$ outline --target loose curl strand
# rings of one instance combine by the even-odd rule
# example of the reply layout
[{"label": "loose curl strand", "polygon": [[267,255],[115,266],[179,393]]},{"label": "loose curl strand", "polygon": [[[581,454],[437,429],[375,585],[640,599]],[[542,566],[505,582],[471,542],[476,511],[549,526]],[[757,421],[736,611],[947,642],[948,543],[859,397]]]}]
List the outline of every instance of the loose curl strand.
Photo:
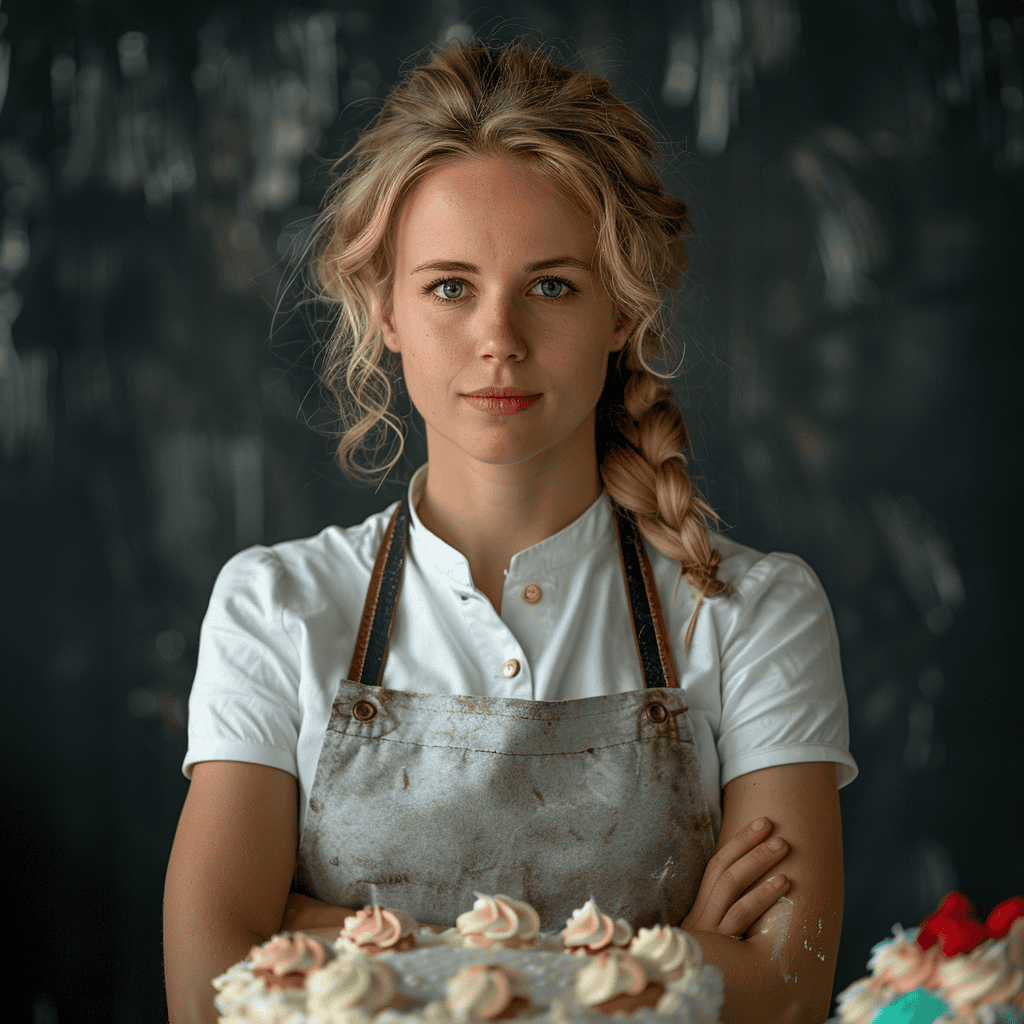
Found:
[{"label": "loose curl strand", "polygon": [[[662,312],[667,296],[679,285],[686,267],[686,240],[692,231],[686,202],[665,192],[656,167],[657,147],[651,127],[637,111],[614,96],[606,79],[561,66],[548,51],[521,40],[494,48],[476,40],[448,45],[411,70],[389,94],[373,124],[339,162],[337,180],[328,193],[314,236],[313,287],[334,312],[332,333],[325,342],[320,365],[321,382],[334,397],[341,419],[337,455],[344,472],[363,481],[385,475],[401,457],[404,441],[403,421],[392,409],[395,386],[381,331],[392,293],[397,215],[417,182],[434,169],[464,157],[503,156],[524,160],[590,216],[598,232],[594,267],[630,332],[625,348],[610,363],[597,412],[597,446],[601,478],[613,500],[632,514],[642,535],[658,550],[677,561],[698,602],[685,640],[688,649],[700,603],[729,589],[717,576],[719,558],[707,535],[717,516],[694,486],[686,470],[687,430],[666,375],[653,368],[669,347]],[[364,450],[381,451],[380,430],[393,435],[391,458],[365,466],[359,457]]]}]

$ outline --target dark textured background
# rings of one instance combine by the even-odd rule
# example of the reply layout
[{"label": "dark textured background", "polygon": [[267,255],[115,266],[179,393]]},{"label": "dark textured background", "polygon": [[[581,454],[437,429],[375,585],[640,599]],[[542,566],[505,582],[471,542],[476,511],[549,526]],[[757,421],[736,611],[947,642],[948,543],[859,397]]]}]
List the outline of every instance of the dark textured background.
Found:
[{"label": "dark textured background", "polygon": [[[984,911],[1024,887],[1020,639],[1021,275],[1024,268],[1024,5],[1018,0],[743,0],[497,2],[476,10],[458,0],[158,3],[111,0],[25,0],[0,6],[0,543],[3,801],[7,926],[15,952],[4,972],[16,1019],[37,1023],[164,1021],[159,909],[164,868],[184,791],[185,712],[200,623],[216,570],[237,549],[357,522],[399,493],[355,489],[333,468],[314,376],[314,336],[285,289],[333,159],[367,120],[408,56],[443,38],[510,22],[567,42],[653,120],[667,144],[667,181],[691,202],[697,228],[691,280],[676,309],[675,336],[686,344],[680,387],[706,488],[737,538],[756,547],[797,551],[816,568],[832,600],[840,630],[859,777],[842,795],[848,881],[837,988],[862,974],[870,947],[897,921],[914,925],[950,887],[961,887]],[[423,458],[422,436],[412,431],[409,466]]]}]

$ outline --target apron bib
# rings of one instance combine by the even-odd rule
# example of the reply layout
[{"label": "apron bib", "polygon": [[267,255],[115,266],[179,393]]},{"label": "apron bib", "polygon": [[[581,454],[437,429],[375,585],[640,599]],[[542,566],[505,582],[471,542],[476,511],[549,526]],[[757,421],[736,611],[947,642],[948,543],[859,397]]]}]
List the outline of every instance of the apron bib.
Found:
[{"label": "apron bib", "polygon": [[616,507],[619,547],[645,689],[563,702],[413,693],[386,689],[380,683],[401,580],[409,516],[407,495],[395,510],[378,553],[348,678],[339,683],[313,784],[299,845],[296,879],[299,890],[334,905],[359,909],[373,900],[408,911],[419,923],[452,926],[458,915],[472,908],[476,893],[501,894],[526,901],[538,911],[543,931],[557,929],[591,896],[604,913],[626,918],[635,928],[680,923],[692,905],[714,845],[711,818],[684,696],[678,685],[660,601],[644,546],[631,520]]}]

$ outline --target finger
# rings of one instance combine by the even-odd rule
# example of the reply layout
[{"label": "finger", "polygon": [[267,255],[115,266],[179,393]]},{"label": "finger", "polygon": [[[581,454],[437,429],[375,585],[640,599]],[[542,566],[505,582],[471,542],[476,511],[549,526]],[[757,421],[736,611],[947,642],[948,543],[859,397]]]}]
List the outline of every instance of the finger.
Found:
[{"label": "finger", "polygon": [[724,870],[753,849],[770,835],[774,825],[768,818],[760,818],[751,822],[730,838],[715,854],[712,858],[709,866],[713,864]]},{"label": "finger", "polygon": [[787,843],[778,836],[774,836],[758,845],[723,871],[711,887],[702,916],[709,923],[712,930],[721,931],[721,924],[730,910],[744,895],[747,891],[765,879],[770,871],[788,855],[790,849]]},{"label": "finger", "polygon": [[698,908],[706,904],[721,875],[739,859],[767,838],[772,828],[772,823],[766,818],[760,818],[751,822],[735,834],[715,852],[706,866],[695,903]]},{"label": "finger", "polygon": [[[719,916],[710,922],[709,904],[722,875],[738,858],[751,851],[771,833],[772,823],[766,818],[757,818],[744,826],[719,849],[714,854],[707,864],[687,919],[693,922],[693,927],[701,927],[713,930],[720,920]],[[724,911],[727,907],[720,907],[720,911]]]},{"label": "finger", "polygon": [[719,932],[739,937],[744,935],[777,901],[789,891],[792,882],[784,875],[777,873],[759,883],[732,905],[722,920]]},{"label": "finger", "polygon": [[788,853],[788,844],[778,836],[766,837],[772,823],[759,830],[756,822],[741,831],[714,855],[706,870],[698,896],[701,918],[713,920],[716,927],[729,909],[747,889],[760,879]]}]

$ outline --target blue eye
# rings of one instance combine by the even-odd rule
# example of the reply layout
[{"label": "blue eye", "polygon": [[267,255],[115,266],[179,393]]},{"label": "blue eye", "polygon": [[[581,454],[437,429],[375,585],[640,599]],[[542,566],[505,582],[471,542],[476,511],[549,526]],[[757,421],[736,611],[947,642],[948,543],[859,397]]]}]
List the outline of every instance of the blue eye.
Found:
[{"label": "blue eye", "polygon": [[549,298],[563,298],[571,291],[576,290],[569,282],[559,278],[544,278],[535,284],[535,289],[539,289],[539,294]]},{"label": "blue eye", "polygon": [[462,298],[465,287],[463,283],[457,280],[445,280],[431,287],[432,292],[440,298],[445,300],[454,301]]}]

